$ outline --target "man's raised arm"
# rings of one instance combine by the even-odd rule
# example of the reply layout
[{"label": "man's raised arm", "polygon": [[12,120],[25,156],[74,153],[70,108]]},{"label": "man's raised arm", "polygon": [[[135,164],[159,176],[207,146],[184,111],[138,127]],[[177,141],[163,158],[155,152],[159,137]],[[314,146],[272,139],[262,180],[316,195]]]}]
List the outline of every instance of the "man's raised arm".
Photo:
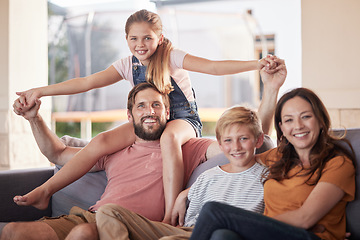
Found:
[{"label": "man's raised arm", "polygon": [[40,150],[48,159],[51,162],[58,165],[63,165],[75,155],[80,149],[78,148],[67,147],[56,135],[55,133],[50,130],[39,113],[39,109],[41,104],[40,100],[36,101],[35,105],[30,109],[26,112],[20,111],[21,106],[21,96],[13,103],[14,112],[19,115],[24,117],[25,119],[29,121],[32,131],[38,146],[39,146]]}]

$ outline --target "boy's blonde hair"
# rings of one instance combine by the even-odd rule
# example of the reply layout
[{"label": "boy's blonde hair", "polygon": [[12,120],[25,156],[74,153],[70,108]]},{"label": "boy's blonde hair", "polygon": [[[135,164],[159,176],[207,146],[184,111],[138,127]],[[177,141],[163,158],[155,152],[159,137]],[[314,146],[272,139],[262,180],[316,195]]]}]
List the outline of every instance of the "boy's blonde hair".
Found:
[{"label": "boy's blonde hair", "polygon": [[248,108],[240,106],[235,106],[225,110],[225,111],[220,117],[216,124],[216,129],[215,129],[217,141],[219,142],[221,141],[221,137],[224,133],[225,129],[230,126],[236,124],[243,125],[247,125],[257,139],[263,132],[261,126],[261,122],[256,113],[252,110]]},{"label": "boy's blonde hair", "polygon": [[[157,49],[151,57],[149,63],[147,67],[146,78],[147,81],[154,84],[158,89],[162,93],[166,94],[170,93],[174,89],[171,83],[170,74],[170,54],[173,47],[171,41],[164,37],[163,42],[157,48]],[[130,30],[130,28],[133,23],[139,23],[144,22],[148,23],[150,27],[159,38],[161,37],[162,33],[162,23],[160,18],[158,14],[151,12],[147,10],[143,9],[132,14],[127,20],[125,27],[126,38]]]}]

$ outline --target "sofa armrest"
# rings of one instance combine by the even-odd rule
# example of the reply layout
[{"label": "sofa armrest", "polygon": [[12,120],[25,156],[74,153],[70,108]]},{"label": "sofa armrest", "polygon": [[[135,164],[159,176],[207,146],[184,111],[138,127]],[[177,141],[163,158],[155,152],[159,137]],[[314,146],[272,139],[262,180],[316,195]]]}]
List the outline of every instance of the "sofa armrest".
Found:
[{"label": "sofa armrest", "polygon": [[29,192],[43,183],[53,175],[54,171],[54,167],[50,167],[46,168],[31,169],[17,170],[11,170],[1,171],[0,174],[0,222],[21,221],[27,221],[36,220],[44,216],[51,216],[51,205],[45,210],[39,210],[31,206],[20,206],[16,205],[13,201],[13,197],[16,195],[23,195]]}]

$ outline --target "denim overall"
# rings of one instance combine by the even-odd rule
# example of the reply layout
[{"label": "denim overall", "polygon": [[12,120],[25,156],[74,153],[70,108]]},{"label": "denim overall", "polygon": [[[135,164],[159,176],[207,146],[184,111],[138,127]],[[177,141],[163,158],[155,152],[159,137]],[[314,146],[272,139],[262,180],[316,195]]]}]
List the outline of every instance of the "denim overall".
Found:
[{"label": "denim overall", "polygon": [[[182,119],[186,121],[191,124],[194,129],[196,133],[197,137],[201,137],[202,124],[199,117],[196,102],[194,101],[189,102],[182,91],[171,76],[171,83],[174,89],[169,95],[170,101],[170,117],[169,121],[176,119]],[[146,75],[146,66],[141,65],[138,60],[134,55],[132,58],[132,65],[133,79],[134,85],[144,82],[146,82],[145,73]],[[195,94],[193,89],[194,98],[195,98]]]}]

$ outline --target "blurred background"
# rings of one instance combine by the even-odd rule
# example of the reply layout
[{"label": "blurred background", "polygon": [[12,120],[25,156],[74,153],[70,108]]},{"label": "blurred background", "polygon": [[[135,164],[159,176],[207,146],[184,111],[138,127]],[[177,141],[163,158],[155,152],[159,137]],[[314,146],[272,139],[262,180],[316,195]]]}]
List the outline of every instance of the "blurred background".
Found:
[{"label": "blurred background", "polygon": [[[134,12],[144,8],[159,14],[163,22],[165,35],[177,47],[191,54],[215,60],[232,59],[244,60],[259,59],[269,53],[285,59],[289,76],[280,91],[280,96],[290,89],[301,86],[311,88],[321,97],[329,111],[334,128],[349,128],[360,127],[360,83],[358,74],[360,49],[360,1],[356,0],[211,0],[53,0],[0,0],[0,7],[0,134],[0,170],[48,166],[48,162],[38,149],[28,122],[13,112],[12,105],[17,96],[15,92],[64,81],[73,77],[84,76],[105,69],[118,59],[130,55],[125,39],[124,27],[126,19]],[[43,97],[40,111],[48,125],[60,136],[65,134],[88,139],[100,132],[126,122],[125,104],[130,85],[127,81],[121,81],[111,86],[71,96]],[[257,71],[227,76],[212,76],[195,73],[190,73],[204,127],[203,136],[213,137],[214,124],[225,108],[239,103],[256,109],[261,99],[262,89],[261,79]]]}]

